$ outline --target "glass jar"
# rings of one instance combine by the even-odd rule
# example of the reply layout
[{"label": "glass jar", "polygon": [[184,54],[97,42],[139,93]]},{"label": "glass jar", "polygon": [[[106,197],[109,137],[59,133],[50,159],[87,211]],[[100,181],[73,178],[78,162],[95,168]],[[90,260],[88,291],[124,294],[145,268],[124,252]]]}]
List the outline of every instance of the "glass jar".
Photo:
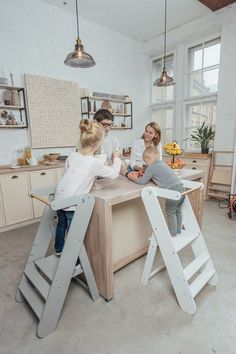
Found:
[{"label": "glass jar", "polygon": [[28,160],[29,162],[32,157],[31,149],[30,146],[26,146],[24,150],[24,156],[27,164],[28,162],[29,164]]},{"label": "glass jar", "polygon": [[18,149],[17,152],[17,165],[22,166],[26,165],[26,160],[25,156],[24,151],[23,149]]}]

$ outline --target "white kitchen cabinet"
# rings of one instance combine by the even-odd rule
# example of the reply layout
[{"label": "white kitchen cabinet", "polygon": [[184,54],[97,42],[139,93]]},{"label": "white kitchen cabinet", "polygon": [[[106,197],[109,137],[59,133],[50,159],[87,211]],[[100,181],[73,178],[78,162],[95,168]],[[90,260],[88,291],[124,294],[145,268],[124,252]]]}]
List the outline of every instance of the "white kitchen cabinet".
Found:
[{"label": "white kitchen cabinet", "polygon": [[185,162],[185,166],[183,167],[187,169],[200,170],[204,172],[203,182],[204,184],[204,192],[203,194],[205,199],[207,197],[207,193],[208,185],[209,174],[211,159],[211,155],[199,154],[191,154],[191,156],[184,156],[183,159]]},{"label": "white kitchen cabinet", "polygon": [[3,207],[2,195],[1,190],[1,185],[0,187],[0,227],[5,226],[5,219]]},{"label": "white kitchen cabinet", "polygon": [[[49,187],[54,186],[56,182],[55,179],[55,175],[56,173],[54,169],[46,169],[48,170],[43,170],[31,172],[29,173],[30,177],[30,181],[31,189],[35,189]],[[42,216],[45,206],[43,203],[35,199],[33,199],[33,209],[34,217],[37,218]]]},{"label": "white kitchen cabinet", "polygon": [[1,175],[1,182],[2,196],[4,208],[5,219],[6,225],[10,225],[32,219],[33,217],[32,202],[29,196],[29,182],[28,173],[13,173],[15,174]]}]

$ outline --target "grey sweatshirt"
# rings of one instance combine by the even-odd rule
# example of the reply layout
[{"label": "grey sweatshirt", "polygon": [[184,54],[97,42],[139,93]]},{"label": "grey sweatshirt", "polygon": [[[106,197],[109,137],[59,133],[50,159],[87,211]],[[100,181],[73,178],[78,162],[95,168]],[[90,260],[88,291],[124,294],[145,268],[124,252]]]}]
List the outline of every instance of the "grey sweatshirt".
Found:
[{"label": "grey sweatshirt", "polygon": [[157,184],[159,187],[169,189],[176,185],[180,185],[182,184],[181,180],[175,173],[165,162],[161,160],[157,160],[152,164],[147,167],[143,176],[139,178],[135,181],[137,184],[143,185],[147,183],[151,180],[153,180],[155,184]]}]

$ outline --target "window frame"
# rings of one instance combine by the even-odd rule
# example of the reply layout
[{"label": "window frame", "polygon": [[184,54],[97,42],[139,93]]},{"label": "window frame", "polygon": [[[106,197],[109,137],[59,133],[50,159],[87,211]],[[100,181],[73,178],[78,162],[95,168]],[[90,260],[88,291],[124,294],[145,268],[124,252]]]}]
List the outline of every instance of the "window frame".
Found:
[{"label": "window frame", "polygon": [[[182,118],[181,122],[182,126],[180,140],[182,143],[183,148],[185,144],[185,137],[184,135],[186,130],[187,114],[188,116],[187,110],[189,105],[196,104],[215,102],[217,107],[218,90],[205,95],[192,96],[188,95],[189,91],[189,81],[190,83],[189,76],[189,49],[199,46],[200,47],[202,43],[213,42],[218,40],[219,43],[221,43],[221,33],[218,31],[215,32],[210,34],[206,36],[202,36],[195,39],[186,43],[184,50],[184,76],[185,78],[183,83],[182,100]],[[196,150],[191,148],[191,150],[187,148],[187,151],[191,151],[196,152]],[[219,64],[219,71],[220,69],[221,61]],[[219,79],[218,82],[219,85]]]}]

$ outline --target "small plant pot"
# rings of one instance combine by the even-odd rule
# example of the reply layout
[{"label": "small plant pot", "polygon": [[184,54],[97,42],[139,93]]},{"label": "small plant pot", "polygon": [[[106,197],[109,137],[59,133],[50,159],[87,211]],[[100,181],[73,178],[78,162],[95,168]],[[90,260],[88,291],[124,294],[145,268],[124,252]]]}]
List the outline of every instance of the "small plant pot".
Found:
[{"label": "small plant pot", "polygon": [[209,152],[209,148],[208,147],[206,148],[201,148],[201,153],[204,154],[208,154]]}]

